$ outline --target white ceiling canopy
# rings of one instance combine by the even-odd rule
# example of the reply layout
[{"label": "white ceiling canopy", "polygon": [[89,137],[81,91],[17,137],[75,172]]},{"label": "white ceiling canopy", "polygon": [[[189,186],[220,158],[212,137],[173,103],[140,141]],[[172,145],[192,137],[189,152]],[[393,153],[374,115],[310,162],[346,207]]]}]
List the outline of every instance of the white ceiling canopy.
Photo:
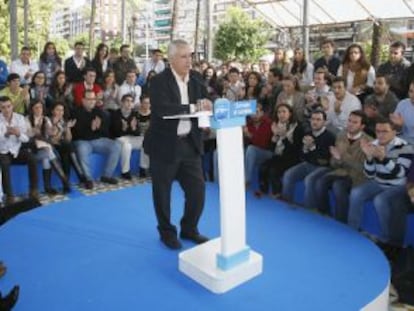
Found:
[{"label": "white ceiling canopy", "polygon": [[[401,19],[414,17],[414,0],[345,0],[341,1],[335,0],[308,0],[308,26],[341,23],[356,21],[384,19]],[[245,2],[257,10],[264,18],[267,22],[276,27],[286,28],[287,27],[295,27],[303,25],[304,0],[245,0]]]}]

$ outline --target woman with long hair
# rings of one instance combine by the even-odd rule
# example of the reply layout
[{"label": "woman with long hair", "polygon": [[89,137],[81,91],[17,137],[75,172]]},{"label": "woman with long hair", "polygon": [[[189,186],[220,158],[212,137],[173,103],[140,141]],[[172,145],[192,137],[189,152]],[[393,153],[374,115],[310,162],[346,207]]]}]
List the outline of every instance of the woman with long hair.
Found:
[{"label": "woman with long hair", "polygon": [[215,71],[214,67],[209,65],[203,72],[203,79],[205,82],[207,89],[209,99],[213,101],[219,97],[219,85],[218,83],[216,69]]},{"label": "woman with long hair", "polygon": [[285,171],[300,161],[300,157],[302,145],[303,133],[302,127],[298,123],[294,115],[292,107],[284,103],[277,106],[273,122],[271,127],[272,131],[272,142],[273,156],[261,164],[259,168],[259,190],[255,192],[256,197],[260,197],[264,194],[267,194],[270,186],[271,190],[271,196],[275,198],[280,197],[282,186],[281,180]]},{"label": "woman with long hair", "polygon": [[46,84],[48,87],[51,83],[53,78],[57,71],[62,69],[62,61],[61,57],[57,53],[55,44],[49,41],[45,45],[43,51],[40,56],[39,65],[39,69],[45,74],[46,78]]},{"label": "woman with long hair", "polygon": [[246,83],[245,95],[245,99],[259,99],[261,94],[262,88],[262,81],[260,73],[256,72],[252,71],[254,72],[250,72],[247,76]]},{"label": "woman with long hair", "polygon": [[33,76],[29,88],[30,99],[33,100],[37,99],[38,100],[42,101],[43,104],[46,105],[46,101],[48,93],[48,89],[46,85],[46,80],[45,82],[46,77],[44,73],[41,71],[37,71]]},{"label": "woman with long hair", "polygon": [[292,107],[294,114],[296,119],[301,123],[305,122],[305,104],[306,102],[304,94],[300,90],[298,81],[296,76],[291,75],[283,77],[282,84],[283,90],[278,96],[276,104],[276,109],[278,105],[283,103],[287,104]]},{"label": "woman with long hair", "polygon": [[312,84],[313,80],[313,73],[314,69],[313,64],[307,61],[302,48],[295,48],[294,53],[293,61],[290,70],[290,74],[296,76],[298,80],[300,88],[306,90]]},{"label": "woman with long hair", "polygon": [[354,43],[349,46],[346,50],[342,63],[338,70],[338,76],[342,76],[345,80],[346,87],[349,92],[353,94],[362,99],[368,94],[372,92],[373,87],[375,79],[375,70],[372,66],[367,59],[364,51],[359,44]]},{"label": "woman with long hair", "polygon": [[92,60],[91,64],[94,69],[95,67],[96,73],[96,83],[102,86],[104,86],[104,75],[107,70],[111,67],[109,62],[108,61],[109,50],[108,46],[104,43],[101,43],[97,46],[94,57]]},{"label": "woman with long hair", "polygon": [[108,111],[112,111],[117,110],[120,108],[120,104],[118,100],[119,94],[119,86],[116,84],[114,71],[110,69],[104,73],[104,81],[102,87],[103,93],[102,97],[103,105],[104,110]]},{"label": "woman with long hair", "polygon": [[281,48],[276,48],[274,51],[274,57],[273,61],[271,65],[271,68],[276,68],[280,70],[283,74],[284,76],[288,74],[289,72],[289,61],[285,50]]},{"label": "woman with long hair", "polygon": [[42,161],[43,167],[43,179],[45,192],[50,195],[56,195],[58,192],[51,186],[51,174],[53,169],[61,180],[63,185],[63,192],[65,193],[70,192],[70,186],[67,177],[63,171],[58,159],[55,154],[52,146],[50,142],[50,137],[52,129],[52,125],[50,119],[44,115],[43,103],[37,99],[30,104],[29,114],[26,118],[29,130],[28,133],[31,138],[32,146],[37,155],[36,156],[39,161]]},{"label": "woman with long hair", "polygon": [[77,120],[67,120],[65,117],[65,106],[63,102],[56,101],[51,109],[51,115],[50,119],[51,123],[50,137],[50,141],[53,146],[58,153],[60,157],[62,164],[63,170],[66,176],[70,176],[70,168],[72,163],[79,180],[80,181],[85,183],[86,179],[80,164],[77,158],[74,148],[72,144],[72,138],[71,129],[75,124]]},{"label": "woman with long hair", "polygon": [[53,79],[51,86],[50,85],[46,103],[46,107],[49,113],[50,112],[55,102],[60,102],[64,104],[65,110],[65,118],[69,118],[72,113],[74,108],[73,106],[73,102],[72,85],[66,81],[66,77],[64,71],[58,70]]},{"label": "woman with long hair", "polygon": [[149,96],[149,90],[151,82],[152,77],[153,77],[157,74],[155,70],[150,70],[147,75],[144,85],[142,87],[142,96]]}]

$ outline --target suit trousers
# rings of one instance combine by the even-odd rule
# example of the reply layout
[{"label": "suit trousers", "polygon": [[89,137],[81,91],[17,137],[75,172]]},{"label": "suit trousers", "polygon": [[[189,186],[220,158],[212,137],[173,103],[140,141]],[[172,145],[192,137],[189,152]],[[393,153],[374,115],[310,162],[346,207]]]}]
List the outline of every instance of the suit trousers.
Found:
[{"label": "suit trousers", "polygon": [[181,219],[181,231],[189,234],[198,233],[198,223],[203,210],[205,198],[205,184],[202,171],[201,156],[196,150],[190,138],[187,137],[178,139],[174,161],[164,161],[154,157],[150,157],[151,164],[150,169],[152,180],[153,201],[158,224],[158,229],[161,236],[166,237],[177,234],[177,228],[170,222],[171,212],[171,192],[172,184],[176,179],[183,190],[185,198],[184,209],[184,214]]}]

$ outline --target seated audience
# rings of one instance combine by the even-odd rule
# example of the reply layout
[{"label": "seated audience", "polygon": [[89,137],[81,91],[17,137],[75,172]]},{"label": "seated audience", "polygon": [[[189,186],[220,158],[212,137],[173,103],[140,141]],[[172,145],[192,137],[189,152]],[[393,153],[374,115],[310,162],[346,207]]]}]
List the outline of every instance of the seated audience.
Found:
[{"label": "seated audience", "polygon": [[339,67],[337,75],[344,78],[345,83],[347,91],[356,96],[363,102],[365,96],[372,92],[373,87],[375,78],[375,70],[366,58],[365,53],[361,46],[359,44],[353,43],[346,49],[344,57],[341,66]]},{"label": "seated audience", "polygon": [[103,104],[101,100],[102,100],[102,89],[95,81],[96,77],[96,73],[95,68],[89,67],[85,69],[84,77],[84,81],[75,84],[73,88],[74,105],[77,107],[82,107],[83,103],[84,94],[86,90],[91,90],[95,93],[96,97],[96,101],[95,106],[101,108]]},{"label": "seated audience", "polygon": [[407,79],[405,71],[410,67],[410,63],[404,56],[405,48],[405,44],[399,41],[396,41],[390,45],[389,54],[389,60],[378,67],[377,74],[385,76],[387,80],[390,84],[390,90],[400,99],[406,98],[408,89],[408,84],[405,80]]},{"label": "seated audience", "polygon": [[39,67],[36,61],[31,60],[31,49],[25,46],[21,48],[20,55],[18,59],[12,61],[10,68],[10,73],[17,73],[20,77],[22,85],[30,84],[32,77],[35,72],[39,71]]},{"label": "seated audience", "polygon": [[46,78],[46,85],[50,87],[51,81],[52,83],[53,78],[58,71],[63,69],[62,66],[62,60],[58,53],[57,54],[55,43],[48,41],[44,46],[43,52],[41,53],[39,63],[39,70],[45,74]]},{"label": "seated audience", "polygon": [[105,43],[101,43],[97,46],[96,51],[94,57],[92,60],[90,64],[95,70],[97,75],[96,78],[96,83],[103,87],[104,87],[104,74],[105,74],[107,70],[111,68],[111,64],[109,63],[108,56],[109,54],[108,49],[109,51],[108,47]]},{"label": "seated audience", "polygon": [[[328,215],[333,210],[333,217],[346,224],[348,215],[349,195],[351,188],[359,185],[366,180],[363,170],[363,165],[365,156],[360,145],[361,140],[371,141],[371,137],[364,133],[366,117],[362,110],[355,110],[350,113],[346,129],[342,131],[337,135],[335,145],[330,148],[331,157],[330,162],[330,166],[331,170],[316,180],[315,191],[315,196],[318,203],[318,210]],[[330,206],[329,190],[331,190],[335,199],[335,207]]]},{"label": "seated audience", "polygon": [[31,101],[32,100],[40,100],[43,104],[45,107],[48,94],[48,88],[45,83],[45,78],[46,78],[44,73],[40,71],[37,71],[33,76],[32,81],[30,84],[29,92]]},{"label": "seated audience", "polygon": [[10,166],[12,164],[24,164],[28,165],[29,181],[30,192],[29,193],[30,197],[36,200],[39,198],[38,189],[37,162],[35,157],[29,148],[24,144],[29,142],[28,130],[26,122],[23,116],[17,113],[13,112],[13,106],[9,97],[3,96],[0,99],[0,106],[1,110],[0,119],[0,166],[2,174],[2,185],[6,204],[11,204],[15,202],[15,198],[13,193],[11,181]]},{"label": "seated audience", "polygon": [[263,161],[259,169],[259,190],[255,192],[256,197],[260,197],[264,194],[268,194],[269,186],[271,187],[271,196],[277,199],[280,195],[282,190],[282,185],[281,180],[285,171],[300,161],[300,155],[302,147],[303,131],[301,127],[295,119],[293,111],[291,106],[283,103],[277,106],[275,116],[271,128],[273,136],[272,137],[272,155],[270,159]]},{"label": "seated audience", "polygon": [[62,182],[63,186],[63,192],[65,193],[70,192],[70,186],[66,175],[62,169],[59,161],[54,152],[53,147],[50,142],[50,137],[52,126],[50,119],[44,115],[43,103],[38,99],[31,102],[28,116],[26,117],[28,125],[28,135],[31,140],[31,146],[37,160],[42,162],[43,168],[43,180],[45,192],[50,195],[55,195],[59,192],[52,187],[51,181],[52,167]]},{"label": "seated audience", "polygon": [[323,69],[327,73],[327,77],[331,80],[337,75],[338,70],[341,63],[340,59],[335,55],[335,44],[333,40],[329,39],[325,39],[321,44],[321,50],[323,55],[315,61],[314,66],[314,72],[318,71],[319,69]]},{"label": "seated audience", "polygon": [[126,74],[126,78],[122,85],[119,88],[118,96],[118,100],[121,104],[121,99],[122,99],[124,95],[130,95],[133,99],[133,110],[137,110],[140,104],[141,91],[141,87],[139,85],[135,84],[136,80],[136,72],[133,70],[129,70]]},{"label": "seated audience", "polygon": [[276,110],[275,108],[278,95],[282,92],[283,88],[282,83],[283,77],[282,73],[279,69],[275,68],[271,68],[268,73],[266,83],[262,89],[261,97],[260,101],[262,101],[263,109],[267,115],[272,116]]},{"label": "seated audience", "polygon": [[390,219],[390,208],[388,204],[390,198],[401,192],[401,188],[405,188],[406,180],[406,176],[412,162],[413,150],[412,146],[408,145],[406,141],[396,136],[396,130],[394,124],[389,119],[383,118],[377,119],[376,130],[377,139],[372,142],[361,140],[361,148],[365,155],[364,167],[364,171],[369,180],[351,190],[349,202],[348,224],[355,229],[362,229],[361,226],[364,204],[367,200],[372,200],[381,225],[382,234],[381,238],[385,241],[389,241],[390,237],[389,227]]},{"label": "seated audience", "polygon": [[111,112],[119,109],[120,108],[119,99],[118,101],[119,95],[119,87],[117,84],[116,85],[114,72],[110,69],[104,73],[103,81],[103,87],[102,85],[103,91],[103,106],[104,110],[109,111]]},{"label": "seated audience", "polygon": [[86,179],[85,187],[91,190],[94,186],[91,172],[90,155],[93,153],[100,153],[106,155],[107,159],[101,179],[102,182],[110,184],[118,184],[117,178],[112,177],[119,160],[121,149],[119,142],[108,138],[108,122],[102,110],[95,107],[96,103],[96,93],[92,90],[85,90],[82,107],[78,107],[75,111],[73,116],[76,122],[72,130],[73,139],[76,152]]},{"label": "seated audience", "polygon": [[113,113],[111,121],[113,135],[120,144],[121,146],[121,177],[128,180],[133,179],[130,170],[130,163],[132,150],[140,150],[140,170],[143,171],[148,170],[149,166],[149,157],[144,153],[143,146],[144,135],[140,131],[139,118],[138,112],[133,110],[134,104],[134,98],[129,94],[125,94],[121,100],[121,108]]},{"label": "seated audience", "polygon": [[311,132],[304,135],[303,139],[302,160],[304,161],[290,168],[284,173],[283,182],[282,197],[289,202],[292,202],[296,184],[300,180],[304,179],[305,188],[304,199],[304,205],[308,208],[315,208],[319,205],[314,195],[315,193],[314,187],[317,180],[329,170],[328,166],[330,158],[330,147],[335,144],[335,136],[325,128],[326,120],[326,112],[317,110],[312,112],[311,117]]},{"label": "seated audience", "polygon": [[362,107],[360,102],[358,98],[354,95],[347,91],[345,87],[345,82],[342,77],[338,77],[333,80],[332,87],[335,96],[330,98],[329,105],[327,112],[327,123],[328,129],[334,133],[337,133],[345,129],[347,125],[348,118],[351,112],[355,110],[360,110]]},{"label": "seated audience", "polygon": [[272,121],[268,116],[264,114],[261,104],[257,104],[256,110],[256,114],[248,118],[246,126],[242,128],[244,136],[248,145],[245,154],[245,180],[247,187],[252,180],[252,176],[256,168],[264,161],[270,158],[273,155],[270,149],[271,137],[272,137],[271,126]]},{"label": "seated audience", "polygon": [[13,106],[13,112],[21,114],[25,114],[29,104],[30,99],[29,90],[29,85],[22,87],[20,85],[20,78],[18,74],[12,73],[7,77],[7,86],[0,91],[0,96],[5,96],[9,98]]},{"label": "seated audience", "polygon": [[296,48],[294,51],[294,55],[290,70],[290,74],[296,77],[298,81],[300,89],[306,91],[310,87],[311,83],[312,85],[314,68],[312,63],[308,62],[305,57],[304,52],[302,48]]},{"label": "seated audience", "polygon": [[409,97],[399,102],[394,112],[390,116],[390,117],[401,137],[409,143],[414,145],[414,81],[410,83],[408,95]]},{"label": "seated audience", "polygon": [[58,102],[64,104],[65,110],[65,117],[68,118],[70,117],[72,113],[74,108],[73,99],[72,85],[67,82],[65,74],[63,71],[58,71],[53,79],[48,91],[48,96],[46,102],[46,109],[50,112],[55,103]]},{"label": "seated audience", "polygon": [[78,83],[83,81],[83,76],[85,68],[91,67],[90,61],[84,55],[84,43],[79,41],[74,43],[74,55],[66,59],[64,65],[64,69],[66,76],[67,81],[70,83]]},{"label": "seated audience", "polygon": [[289,75],[284,77],[282,82],[283,88],[282,92],[279,95],[277,99],[276,106],[282,103],[287,104],[292,107],[293,111],[294,111],[295,117],[300,124],[304,124],[305,120],[305,99],[304,95],[300,90],[297,78],[291,75]]},{"label": "seated audience", "polygon": [[371,107],[376,106],[378,110],[378,114],[384,117],[388,118],[391,113],[393,113],[399,101],[395,94],[390,90],[389,81],[384,75],[377,74],[374,84],[374,92],[366,97],[364,102],[364,106],[369,104]]},{"label": "seated audience", "polygon": [[72,135],[71,130],[77,121],[73,119],[65,119],[65,105],[61,102],[55,102],[55,103],[51,110],[51,115],[50,119],[51,123],[51,129],[49,134],[51,143],[54,149],[58,152],[62,165],[63,171],[66,176],[70,177],[70,169],[71,163],[74,168],[80,182],[85,184],[86,180],[85,175],[79,162],[72,141]]}]

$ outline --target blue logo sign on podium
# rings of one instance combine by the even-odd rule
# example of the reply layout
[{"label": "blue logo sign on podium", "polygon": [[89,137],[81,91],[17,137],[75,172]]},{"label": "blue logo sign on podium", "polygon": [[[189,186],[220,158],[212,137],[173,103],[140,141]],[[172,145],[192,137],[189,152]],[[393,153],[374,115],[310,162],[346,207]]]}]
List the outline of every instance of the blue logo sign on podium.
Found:
[{"label": "blue logo sign on podium", "polygon": [[241,126],[245,125],[246,116],[256,113],[256,100],[236,101],[232,102],[225,98],[221,98],[214,101],[213,111],[213,115],[211,118],[211,127],[215,129],[230,127]]}]

